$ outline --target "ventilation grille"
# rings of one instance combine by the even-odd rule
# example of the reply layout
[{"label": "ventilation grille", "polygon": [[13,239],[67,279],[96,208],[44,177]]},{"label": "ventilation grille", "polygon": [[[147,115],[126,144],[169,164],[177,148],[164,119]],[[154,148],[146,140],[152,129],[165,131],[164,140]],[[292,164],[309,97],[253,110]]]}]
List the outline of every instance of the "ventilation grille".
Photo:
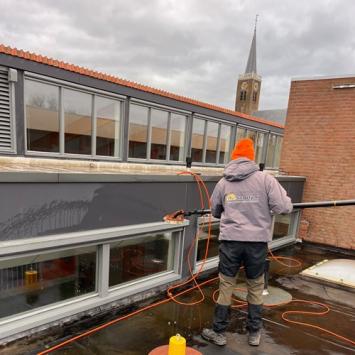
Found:
[{"label": "ventilation grille", "polygon": [[12,149],[11,119],[10,110],[10,87],[8,79],[8,72],[0,69],[0,151],[11,151]]}]

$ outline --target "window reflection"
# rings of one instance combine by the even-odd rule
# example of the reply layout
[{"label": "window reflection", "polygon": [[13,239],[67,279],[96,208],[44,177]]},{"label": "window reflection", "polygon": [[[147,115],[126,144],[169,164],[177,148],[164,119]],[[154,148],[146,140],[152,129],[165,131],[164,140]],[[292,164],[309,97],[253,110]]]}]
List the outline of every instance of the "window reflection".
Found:
[{"label": "window reflection", "polygon": [[59,89],[57,86],[45,84],[40,82],[33,81],[25,79],[25,99],[26,115],[27,137],[27,150],[50,152],[59,152]]},{"label": "window reflection", "polygon": [[263,154],[263,148],[266,140],[265,138],[265,134],[261,132],[258,132],[257,135],[255,147],[255,159],[256,163],[260,163],[262,162]]},{"label": "window reflection", "polygon": [[110,261],[109,286],[113,286],[165,271],[171,271],[174,267],[174,241],[177,237],[177,233],[166,232],[168,233],[163,233],[125,240],[111,244],[110,251]]},{"label": "window reflection", "polygon": [[173,113],[171,115],[171,135],[170,156],[170,160],[177,161],[183,161],[184,157],[184,143],[185,139],[186,121],[186,116],[181,115]]},{"label": "window reflection", "polygon": [[4,260],[0,261],[0,317],[4,317],[23,312],[36,308],[82,295],[95,291],[96,265],[96,246],[61,251],[35,256],[31,256],[10,260]]},{"label": "window reflection", "polygon": [[276,136],[272,134],[270,134],[269,137],[267,151],[266,163],[266,167],[274,167],[274,158],[276,147]]},{"label": "window reflection", "polygon": [[231,127],[226,125],[221,124],[220,144],[219,164],[226,164],[228,163],[230,159],[229,155],[229,151],[231,132]]},{"label": "window reflection", "polygon": [[278,239],[287,236],[291,233],[290,227],[291,223],[291,214],[287,214],[289,215],[275,215],[274,229],[273,234],[273,239]]},{"label": "window reflection", "polygon": [[167,151],[167,136],[168,116],[168,112],[160,110],[151,109],[151,154],[150,158],[153,159],[165,160]]},{"label": "window reflection", "polygon": [[104,156],[119,156],[119,145],[120,123],[120,102],[110,99],[102,97],[96,97],[96,154]]},{"label": "window reflection", "polygon": [[191,153],[192,161],[195,162],[202,162],[203,154],[204,133],[205,127],[205,120],[194,118],[193,122],[192,143]]},{"label": "window reflection", "polygon": [[148,127],[148,108],[146,107],[132,104],[130,105],[129,122],[129,157],[136,158],[141,158],[146,159],[147,151]]},{"label": "window reflection", "polygon": [[216,163],[217,146],[218,136],[218,132],[219,124],[214,122],[209,121],[207,127],[207,135],[206,156],[206,160],[205,158],[206,163]]},{"label": "window reflection", "polygon": [[65,128],[65,151],[66,153],[91,155],[91,133],[92,127],[91,123],[92,119],[92,95],[73,90],[65,89],[63,91],[64,112],[65,122],[64,126]]},{"label": "window reflection", "polygon": [[[197,261],[201,261],[204,259],[206,248],[208,236],[208,226],[207,219],[208,221],[207,217],[206,220],[205,224],[200,224],[199,236],[197,250]],[[219,231],[219,223],[212,223],[211,228],[211,236],[209,244],[209,248],[207,256],[207,258],[217,257],[218,255],[219,241],[218,243]]]}]

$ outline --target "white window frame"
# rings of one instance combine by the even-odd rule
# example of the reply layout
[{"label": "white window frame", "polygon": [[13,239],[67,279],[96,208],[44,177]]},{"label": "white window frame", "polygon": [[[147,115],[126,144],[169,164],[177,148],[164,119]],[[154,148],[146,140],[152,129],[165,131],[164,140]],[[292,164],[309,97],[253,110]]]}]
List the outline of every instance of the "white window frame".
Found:
[{"label": "white window frame", "polygon": [[[0,339],[67,317],[98,307],[141,292],[176,281],[181,279],[184,232],[189,223],[186,219],[182,224],[174,225],[163,222],[148,223],[135,225],[77,232],[0,242],[0,257],[4,260],[14,259],[46,252],[51,252],[88,246],[97,246],[96,280],[96,292],[72,298],[45,306],[36,308],[32,311],[24,312],[0,319]],[[173,233],[177,232],[175,244],[174,265],[173,270],[159,273],[132,281],[113,288],[108,288],[109,256],[110,244],[114,241],[144,236],[168,231]]]},{"label": "white window frame", "polygon": [[[180,111],[173,108],[167,107],[160,105],[154,105],[138,100],[132,99],[130,101],[130,105],[135,105],[144,107],[148,109],[147,126],[147,137],[146,142],[147,146],[146,153],[146,158],[140,158],[128,157],[128,162],[145,162],[157,164],[171,164],[180,165],[184,163],[186,156],[186,150],[188,139],[188,120],[191,113],[184,111]],[[151,110],[153,109],[163,111],[168,113],[168,121],[166,129],[167,133],[166,142],[166,159],[150,159],[151,149],[151,135],[152,137]],[[183,149],[182,160],[170,160],[171,138],[171,114],[177,114],[185,117],[185,121],[184,144],[182,148]],[[127,143],[127,148],[129,153],[129,134],[128,132]],[[129,129],[130,120],[128,117],[128,131]]]},{"label": "white window frame", "polygon": [[[115,161],[122,161],[122,150],[124,137],[123,128],[125,105],[124,105],[126,98],[123,96],[85,86],[79,85],[65,81],[52,78],[28,72],[25,72],[24,81],[29,80],[49,85],[56,85],[59,89],[59,107],[58,111],[59,117],[59,152],[45,152],[28,149],[27,142],[27,128],[26,105],[24,100],[24,128],[25,150],[25,155],[48,157],[62,157],[76,159],[91,159]],[[91,95],[91,154],[79,154],[65,153],[65,134],[64,130],[65,124],[65,117],[63,97],[63,89],[75,90],[87,94]],[[102,97],[119,102],[120,108],[119,129],[118,146],[116,150],[119,154],[116,156],[105,156],[96,154],[96,110],[95,105],[96,101],[96,97]],[[27,96],[24,88],[24,98]]]}]

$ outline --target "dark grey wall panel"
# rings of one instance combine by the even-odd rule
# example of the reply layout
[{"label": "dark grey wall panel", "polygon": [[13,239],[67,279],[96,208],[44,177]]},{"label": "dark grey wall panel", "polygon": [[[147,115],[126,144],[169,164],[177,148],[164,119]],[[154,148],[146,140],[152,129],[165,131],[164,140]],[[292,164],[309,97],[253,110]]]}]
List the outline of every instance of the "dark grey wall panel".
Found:
[{"label": "dark grey wall panel", "polygon": [[[61,233],[153,222],[161,221],[164,215],[179,209],[192,210],[201,207],[197,184],[193,181],[186,181],[186,177],[182,177],[182,182],[172,181],[170,182],[156,176],[156,181],[146,182],[142,181],[129,182],[125,181],[117,182],[64,182],[60,183],[52,182],[18,182],[0,183],[0,240],[12,240]],[[301,202],[303,181],[282,181],[283,184],[294,202]],[[206,183],[211,194],[219,177],[209,178]],[[192,234],[187,237],[185,247],[191,243]],[[207,200],[204,207],[208,208]]]}]

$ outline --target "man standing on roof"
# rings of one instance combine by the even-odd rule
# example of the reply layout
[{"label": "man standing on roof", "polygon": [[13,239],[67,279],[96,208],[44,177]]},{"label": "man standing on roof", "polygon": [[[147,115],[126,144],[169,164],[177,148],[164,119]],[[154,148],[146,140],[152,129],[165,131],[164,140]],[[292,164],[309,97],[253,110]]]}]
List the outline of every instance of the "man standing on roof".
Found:
[{"label": "man standing on roof", "polygon": [[260,171],[254,161],[254,154],[253,141],[249,138],[238,141],[231,155],[232,161],[225,166],[224,176],[216,185],[211,198],[212,216],[220,218],[219,275],[220,282],[219,295],[215,309],[212,329],[203,329],[202,337],[218,345],[225,345],[227,341],[224,333],[227,327],[229,318],[231,301],[233,290],[236,286],[236,280],[240,267],[244,266],[246,275],[248,312],[247,321],[248,339],[249,345],[258,346],[260,342],[262,322],[262,294],[264,286],[264,266],[268,250],[267,244],[272,238],[272,214],[290,213],[292,209],[291,199],[287,196],[286,192],[276,179],[269,174]]}]

